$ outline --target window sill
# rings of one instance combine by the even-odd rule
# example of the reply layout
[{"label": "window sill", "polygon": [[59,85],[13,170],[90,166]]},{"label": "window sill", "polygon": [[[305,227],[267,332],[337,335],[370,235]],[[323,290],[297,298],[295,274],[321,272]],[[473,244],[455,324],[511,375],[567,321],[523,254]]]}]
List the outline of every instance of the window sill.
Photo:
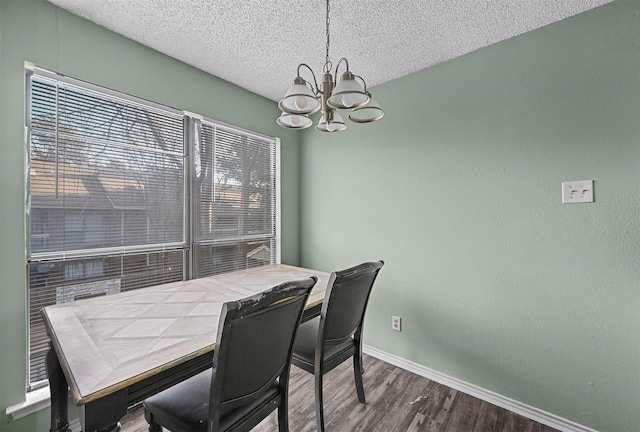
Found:
[{"label": "window sill", "polygon": [[14,421],[27,416],[43,409],[50,407],[50,391],[48,386],[26,393],[25,401],[11,406],[7,407],[6,412],[7,415],[11,416]]}]

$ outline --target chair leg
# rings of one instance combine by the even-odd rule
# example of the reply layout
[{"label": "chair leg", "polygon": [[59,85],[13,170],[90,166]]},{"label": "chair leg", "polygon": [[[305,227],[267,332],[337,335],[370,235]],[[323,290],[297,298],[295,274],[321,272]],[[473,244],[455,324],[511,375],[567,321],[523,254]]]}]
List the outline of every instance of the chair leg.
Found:
[{"label": "chair leg", "polygon": [[315,376],[315,389],[316,411],[316,416],[318,432],[324,432],[324,427],[323,404],[323,380],[322,371],[319,371],[316,367]]},{"label": "chair leg", "polygon": [[162,432],[162,428],[161,425],[155,422],[153,414],[145,407],[144,410],[144,415],[145,419],[149,425],[148,427],[148,431],[151,432]]},{"label": "chair leg", "polygon": [[151,432],[162,432],[162,426],[154,422],[150,422],[152,423],[149,423],[148,431]]},{"label": "chair leg", "polygon": [[355,353],[353,357],[353,362],[354,376],[357,393],[359,401],[364,404],[366,402],[363,383],[362,376],[364,372],[362,361],[362,357]]},{"label": "chair leg", "polygon": [[282,400],[278,409],[278,428],[279,432],[289,432],[288,423],[288,402],[287,400],[288,398],[286,394],[282,399]]}]

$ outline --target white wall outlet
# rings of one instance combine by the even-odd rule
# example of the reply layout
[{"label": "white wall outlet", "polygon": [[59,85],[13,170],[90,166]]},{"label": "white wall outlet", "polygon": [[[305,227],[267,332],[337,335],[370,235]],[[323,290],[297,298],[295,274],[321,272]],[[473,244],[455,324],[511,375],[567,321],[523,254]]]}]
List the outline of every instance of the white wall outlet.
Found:
[{"label": "white wall outlet", "polygon": [[562,203],[587,203],[594,202],[593,184],[593,180],[586,180],[582,181],[562,182]]},{"label": "white wall outlet", "polygon": [[399,331],[401,331],[401,318],[397,316],[392,316],[392,330]]}]

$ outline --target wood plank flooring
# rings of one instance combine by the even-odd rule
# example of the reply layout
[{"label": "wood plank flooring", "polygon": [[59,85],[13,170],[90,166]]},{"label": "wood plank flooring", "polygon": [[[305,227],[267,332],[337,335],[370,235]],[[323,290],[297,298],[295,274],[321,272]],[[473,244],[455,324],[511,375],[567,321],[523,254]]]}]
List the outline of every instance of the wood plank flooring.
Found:
[{"label": "wood plank flooring", "polygon": [[[554,432],[554,429],[389,364],[370,356],[364,356],[365,367],[364,382],[367,405],[359,404],[356,393],[351,362],[346,362],[327,374],[324,379],[325,417],[326,432],[475,432]],[[315,421],[313,379],[312,375],[292,366],[289,394],[289,428],[291,432],[311,432],[316,430]],[[146,432],[147,426],[141,405],[128,413],[122,420],[122,432]],[[273,432],[278,430],[276,417],[274,412],[255,428],[253,432]]]}]

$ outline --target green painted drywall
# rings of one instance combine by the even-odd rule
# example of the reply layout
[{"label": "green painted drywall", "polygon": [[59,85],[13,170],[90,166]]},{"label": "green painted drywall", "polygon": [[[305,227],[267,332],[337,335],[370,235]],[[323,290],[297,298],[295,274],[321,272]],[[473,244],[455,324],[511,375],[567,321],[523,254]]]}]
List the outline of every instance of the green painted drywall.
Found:
[{"label": "green painted drywall", "polygon": [[5,413],[6,407],[23,401],[25,385],[25,282],[24,259],[24,62],[30,62],[42,67],[102,86],[273,136],[279,136],[282,141],[281,153],[282,193],[288,198],[282,201],[282,261],[297,265],[299,256],[298,147],[299,134],[282,130],[274,121],[280,113],[275,103],[197,70],[64,11],[43,0],[0,0],[0,199],[1,203],[0,216],[0,431],[48,431],[49,409],[13,422]]},{"label": "green painted drywall", "polygon": [[[386,259],[371,300],[366,322],[365,342],[384,351],[585,426],[604,431],[639,431],[640,419],[640,1],[618,1],[371,89],[386,113],[382,121],[368,125],[352,125],[342,134],[305,133],[301,154],[301,243],[302,265],[327,271],[369,260]],[[595,181],[595,204],[561,204],[561,182],[588,179]],[[391,315],[403,317],[402,333],[390,330]],[[349,58],[352,70],[358,74],[358,58]]]}]

